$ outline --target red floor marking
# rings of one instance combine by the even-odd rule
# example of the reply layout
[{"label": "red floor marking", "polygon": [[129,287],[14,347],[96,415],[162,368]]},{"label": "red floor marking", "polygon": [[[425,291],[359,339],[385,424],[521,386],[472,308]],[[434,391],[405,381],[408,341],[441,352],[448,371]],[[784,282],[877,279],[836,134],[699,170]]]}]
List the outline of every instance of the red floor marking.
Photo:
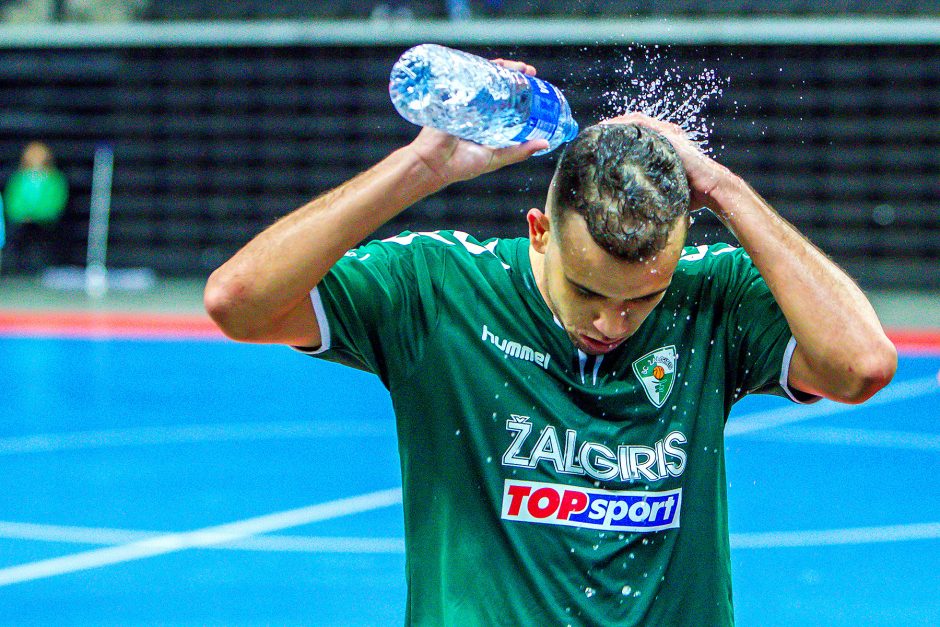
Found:
[{"label": "red floor marking", "polygon": [[[0,310],[0,335],[26,337],[125,338],[184,338],[224,339],[223,335],[205,314],[169,314],[118,312]],[[940,354],[940,330],[890,329],[888,335],[900,352],[909,353]]]},{"label": "red floor marking", "polygon": [[223,339],[223,335],[206,315],[79,311],[42,311],[0,310],[0,335],[24,337],[116,338],[180,338]]},{"label": "red floor marking", "polygon": [[924,330],[902,329],[890,329],[886,332],[899,351],[908,354],[914,353],[923,354],[940,354],[940,329]]}]

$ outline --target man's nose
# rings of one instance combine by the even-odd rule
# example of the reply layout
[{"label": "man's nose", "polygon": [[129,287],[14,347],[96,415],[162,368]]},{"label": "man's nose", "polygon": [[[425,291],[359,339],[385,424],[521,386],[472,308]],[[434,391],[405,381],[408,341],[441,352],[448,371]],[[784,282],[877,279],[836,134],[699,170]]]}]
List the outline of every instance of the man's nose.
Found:
[{"label": "man's nose", "polygon": [[596,330],[603,335],[606,340],[617,340],[629,334],[629,311],[622,307],[608,307],[600,310],[596,315],[593,323]]}]

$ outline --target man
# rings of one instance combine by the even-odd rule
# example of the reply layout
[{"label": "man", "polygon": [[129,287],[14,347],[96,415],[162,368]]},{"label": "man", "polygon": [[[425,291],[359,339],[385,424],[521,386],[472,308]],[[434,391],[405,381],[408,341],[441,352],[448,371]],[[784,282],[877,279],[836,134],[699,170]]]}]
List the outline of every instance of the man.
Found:
[{"label": "man", "polygon": [[[369,170],[284,218],[257,237],[211,276],[205,293],[206,308],[225,333],[238,340],[287,344],[376,373],[388,388],[396,411],[404,488],[409,623],[439,625],[643,624],[650,625],[723,625],[733,623],[722,430],[732,403],[747,392],[778,392],[800,402],[822,397],[860,403],[889,382],[896,368],[896,354],[863,294],[847,276],[802,237],[737,176],[707,157],[674,126],[633,113],[587,129],[567,148],[552,179],[544,208],[528,211],[529,239],[477,241],[459,232],[410,233],[346,251],[414,202],[448,185],[517,162],[546,147],[544,139],[497,151],[429,129]],[[744,247],[684,248],[690,208],[706,206],[724,221]],[[532,67],[505,62],[510,67],[534,74]]]},{"label": "man", "polygon": [[30,273],[41,270],[53,260],[54,229],[66,207],[68,196],[68,184],[65,175],[56,168],[53,154],[50,148],[42,142],[35,141],[27,144],[22,153],[19,168],[8,180],[4,192],[6,207],[6,218],[9,222],[9,237],[8,256],[13,263],[10,269]]}]

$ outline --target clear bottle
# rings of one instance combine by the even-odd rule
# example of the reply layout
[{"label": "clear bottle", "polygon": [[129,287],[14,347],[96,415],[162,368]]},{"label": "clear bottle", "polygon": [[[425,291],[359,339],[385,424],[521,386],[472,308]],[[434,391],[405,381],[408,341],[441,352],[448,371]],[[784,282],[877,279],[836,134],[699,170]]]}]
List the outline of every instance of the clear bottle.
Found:
[{"label": "clear bottle", "polygon": [[389,89],[394,108],[407,120],[421,126],[430,126],[462,138],[491,147],[505,147],[540,138],[549,140],[549,148],[536,154],[545,154],[577,136],[578,126],[571,114],[570,106],[559,89],[544,81],[498,65],[475,55],[433,44],[422,44],[406,51],[392,67]]}]

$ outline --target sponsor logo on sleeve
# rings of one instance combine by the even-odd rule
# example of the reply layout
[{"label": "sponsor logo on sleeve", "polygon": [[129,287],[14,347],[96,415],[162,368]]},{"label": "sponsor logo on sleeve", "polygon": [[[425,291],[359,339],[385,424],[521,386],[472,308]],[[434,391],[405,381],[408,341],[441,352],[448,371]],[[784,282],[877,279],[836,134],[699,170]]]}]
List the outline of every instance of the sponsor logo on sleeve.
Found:
[{"label": "sponsor logo on sleeve", "polygon": [[507,479],[504,483],[504,491],[502,503],[502,518],[507,520],[615,531],[638,532],[651,532],[680,527],[681,488],[661,492],[641,491],[611,491],[548,483]]}]

